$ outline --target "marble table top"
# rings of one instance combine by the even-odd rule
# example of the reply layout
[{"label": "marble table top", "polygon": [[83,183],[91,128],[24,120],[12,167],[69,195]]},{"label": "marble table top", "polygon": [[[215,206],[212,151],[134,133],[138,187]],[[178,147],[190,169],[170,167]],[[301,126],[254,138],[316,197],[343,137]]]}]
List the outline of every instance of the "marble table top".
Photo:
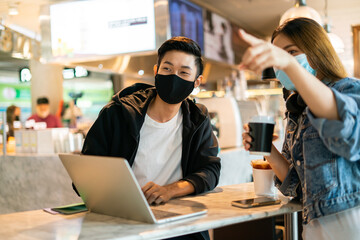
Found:
[{"label": "marble table top", "polygon": [[244,209],[231,206],[231,201],[254,197],[253,183],[240,184],[218,187],[213,191],[201,195],[170,200],[167,204],[157,207],[163,210],[170,209],[181,210],[182,207],[186,207],[193,206],[197,207],[201,206],[209,210],[206,215],[163,224],[147,224],[89,212],[70,215],[52,215],[41,210],[14,213],[0,215],[0,239],[60,239],[65,240],[84,239],[88,240],[103,239],[126,239],[130,240],[143,239],[159,239],[187,234],[220,227],[232,224],[278,215],[300,211],[302,206],[298,203],[292,202],[288,202],[286,198],[282,198],[282,204],[276,205],[266,206],[248,209]]}]

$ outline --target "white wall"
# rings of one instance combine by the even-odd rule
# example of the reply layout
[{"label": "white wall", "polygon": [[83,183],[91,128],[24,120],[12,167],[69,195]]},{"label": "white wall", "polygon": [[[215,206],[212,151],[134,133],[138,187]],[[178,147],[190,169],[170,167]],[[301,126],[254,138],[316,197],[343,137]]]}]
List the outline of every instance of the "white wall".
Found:
[{"label": "white wall", "polygon": [[[308,0],[306,2],[307,6],[314,8],[321,16],[324,20],[325,14],[325,5],[327,1],[327,13],[331,27],[331,31],[339,36],[343,41],[345,45],[345,52],[338,54],[343,63],[350,77],[354,75],[353,42],[352,30],[351,25],[360,25],[360,0]],[[285,2],[295,2],[295,0],[288,0]]]},{"label": "white wall", "polygon": [[[353,46],[352,25],[360,25],[360,0],[347,0],[343,1],[337,0],[328,0],[328,15],[330,18],[332,27],[331,31],[336,34],[344,41],[345,47],[345,52],[338,54],[344,64],[349,76],[353,76],[354,70]],[[310,0],[308,4],[310,6]],[[324,0],[320,2],[325,2]],[[324,9],[319,9],[322,11]]]}]

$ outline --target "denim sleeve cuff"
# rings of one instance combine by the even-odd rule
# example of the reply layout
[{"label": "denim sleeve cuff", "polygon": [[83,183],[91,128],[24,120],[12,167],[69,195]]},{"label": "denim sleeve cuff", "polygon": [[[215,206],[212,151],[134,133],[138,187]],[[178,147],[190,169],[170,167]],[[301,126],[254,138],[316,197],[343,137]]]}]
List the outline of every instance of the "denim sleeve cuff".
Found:
[{"label": "denim sleeve cuff", "polygon": [[325,138],[335,138],[335,140],[340,137],[346,139],[350,137],[356,123],[356,117],[358,110],[357,104],[354,99],[350,97],[340,93],[334,89],[330,89],[333,91],[336,101],[338,113],[340,117],[340,120],[330,120],[323,118],[316,118],[311,112],[308,107],[306,111],[310,121],[314,127],[318,130],[320,137]]},{"label": "denim sleeve cuff", "polygon": [[297,197],[297,189],[300,182],[299,178],[294,166],[292,164],[289,166],[289,170],[283,182],[280,181],[277,176],[274,177],[275,183],[275,185],[280,191],[283,195],[293,197]]}]

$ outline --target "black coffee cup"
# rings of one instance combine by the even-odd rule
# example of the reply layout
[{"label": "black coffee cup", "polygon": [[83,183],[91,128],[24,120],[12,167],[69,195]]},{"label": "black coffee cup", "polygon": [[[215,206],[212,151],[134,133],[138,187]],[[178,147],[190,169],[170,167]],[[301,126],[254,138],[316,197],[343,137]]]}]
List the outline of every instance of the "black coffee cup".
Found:
[{"label": "black coffee cup", "polygon": [[252,138],[252,140],[250,150],[250,154],[258,155],[269,156],[271,152],[272,141],[275,123],[273,117],[267,116],[253,116],[250,121],[249,123],[249,127],[250,129],[249,134]]}]

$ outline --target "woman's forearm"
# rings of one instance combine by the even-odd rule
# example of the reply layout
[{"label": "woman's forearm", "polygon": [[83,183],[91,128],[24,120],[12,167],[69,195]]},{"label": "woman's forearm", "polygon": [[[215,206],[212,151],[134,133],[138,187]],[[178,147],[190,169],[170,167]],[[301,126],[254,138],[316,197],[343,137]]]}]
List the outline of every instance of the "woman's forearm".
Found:
[{"label": "woman's forearm", "polygon": [[266,159],[270,164],[275,174],[280,180],[280,181],[284,181],[289,169],[289,164],[287,160],[284,157],[276,148],[274,145],[272,145],[271,154],[272,155],[264,157],[266,158]]},{"label": "woman's forearm", "polygon": [[316,117],[320,118],[324,118],[332,120],[340,120],[338,113],[335,96],[329,87],[324,84],[318,79],[314,76],[308,72],[302,67],[294,60],[296,62],[290,63],[286,70],[285,69],[286,73],[294,84],[297,90],[311,111]]}]

